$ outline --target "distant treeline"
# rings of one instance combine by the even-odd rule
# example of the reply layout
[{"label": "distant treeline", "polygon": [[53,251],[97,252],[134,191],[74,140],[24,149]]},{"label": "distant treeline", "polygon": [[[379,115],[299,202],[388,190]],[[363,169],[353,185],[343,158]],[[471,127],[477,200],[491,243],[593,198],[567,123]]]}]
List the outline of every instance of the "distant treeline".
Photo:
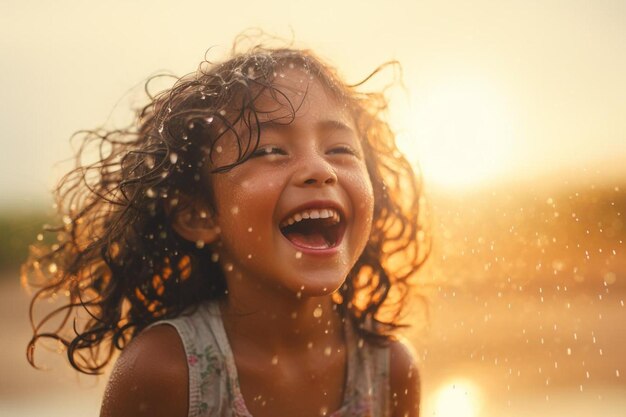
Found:
[{"label": "distant treeline", "polygon": [[[433,227],[434,238],[443,237],[442,245],[449,247],[447,269],[455,257],[467,276],[467,270],[472,263],[477,265],[476,275],[485,275],[485,266],[494,269],[506,259],[506,274],[513,275],[516,271],[525,272],[518,264],[520,260],[534,268],[538,264],[550,266],[557,261],[566,261],[569,269],[579,265],[579,270],[597,270],[596,275],[620,270],[624,267],[623,254],[626,237],[626,184],[622,181],[619,185],[555,187],[551,190],[539,190],[510,184],[459,195],[454,194],[431,196],[435,203],[433,209],[439,227]],[[43,232],[44,224],[59,224],[60,222],[44,212],[0,212],[0,269],[11,269],[19,267],[27,258],[29,245],[36,243],[38,234]],[[51,244],[57,239],[55,233],[43,233],[41,237],[44,243]]]},{"label": "distant treeline", "polygon": [[28,255],[28,246],[37,241],[37,235],[42,232],[44,223],[51,223],[51,218],[42,213],[17,213],[13,212],[5,213],[0,213],[0,269],[16,268],[25,261]]}]

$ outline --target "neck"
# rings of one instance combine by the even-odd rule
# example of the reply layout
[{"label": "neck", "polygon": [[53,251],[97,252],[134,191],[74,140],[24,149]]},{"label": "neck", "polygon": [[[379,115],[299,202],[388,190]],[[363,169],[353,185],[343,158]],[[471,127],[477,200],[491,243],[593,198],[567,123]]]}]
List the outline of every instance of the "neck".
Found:
[{"label": "neck", "polygon": [[293,293],[282,288],[268,288],[263,285],[251,286],[242,282],[240,286],[230,279],[229,286],[229,296],[220,306],[224,323],[229,339],[244,343],[249,346],[254,346],[256,350],[274,354],[287,351],[301,350],[335,345],[342,342],[343,323],[330,294],[314,297]]}]

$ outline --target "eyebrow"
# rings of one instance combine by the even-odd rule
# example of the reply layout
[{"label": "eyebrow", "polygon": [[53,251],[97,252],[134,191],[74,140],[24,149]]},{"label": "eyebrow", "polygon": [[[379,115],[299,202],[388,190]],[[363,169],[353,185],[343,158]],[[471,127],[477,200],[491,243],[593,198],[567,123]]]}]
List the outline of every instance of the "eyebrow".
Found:
[{"label": "eyebrow", "polygon": [[339,120],[335,120],[333,119],[331,120],[324,120],[318,123],[318,124],[322,129],[331,130],[341,130],[353,132],[354,130],[353,128],[344,122]]}]

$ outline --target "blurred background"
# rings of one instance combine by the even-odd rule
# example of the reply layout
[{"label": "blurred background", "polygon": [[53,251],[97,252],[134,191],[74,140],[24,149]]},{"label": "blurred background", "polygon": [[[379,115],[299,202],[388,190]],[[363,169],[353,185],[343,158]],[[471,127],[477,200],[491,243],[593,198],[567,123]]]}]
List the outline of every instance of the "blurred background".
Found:
[{"label": "blurred background", "polygon": [[348,81],[358,81],[385,60],[397,59],[402,63],[404,86],[393,89],[390,117],[402,148],[423,174],[433,241],[432,256],[417,278],[428,308],[419,300],[405,320],[414,326],[405,333],[419,355],[423,386],[423,415],[444,417],[511,416],[626,416],[626,247],[626,2],[620,0],[390,1],[375,0],[227,2],[136,0],[132,1],[0,1],[0,127],[0,329],[0,416],[97,416],[106,377],[77,376],[58,354],[41,356],[45,371],[31,370],[25,359],[25,346],[31,335],[27,317],[28,296],[19,283],[19,265],[43,225],[53,214],[50,192],[61,175],[72,166],[70,136],[79,129],[124,123],[132,113],[126,110],[143,102],[143,81],[150,75],[165,71],[180,75],[192,72],[210,47],[208,58],[218,60],[227,53],[235,36],[248,27],[258,27],[312,49],[338,67]]}]

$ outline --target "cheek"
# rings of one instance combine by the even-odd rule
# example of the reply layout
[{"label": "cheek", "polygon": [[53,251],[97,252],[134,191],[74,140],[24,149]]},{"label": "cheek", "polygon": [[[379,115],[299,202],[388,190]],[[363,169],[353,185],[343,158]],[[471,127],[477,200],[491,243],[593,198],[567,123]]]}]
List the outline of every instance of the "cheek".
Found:
[{"label": "cheek", "polygon": [[362,239],[366,240],[369,239],[373,220],[374,206],[375,198],[372,183],[365,167],[359,172],[354,172],[351,176],[350,180],[351,186],[351,198],[354,205],[354,209],[355,219],[357,223],[357,229]]},{"label": "cheek", "polygon": [[[231,176],[222,181],[216,189],[216,205],[218,209],[218,219],[223,232],[230,232],[236,235],[231,238],[235,240],[244,239],[248,240],[272,225],[273,213],[276,201],[276,184],[272,179],[254,178],[239,176]],[[226,237],[230,239],[231,235]]]},{"label": "cheek", "polygon": [[371,231],[373,220],[374,208],[375,200],[372,185],[369,181],[364,185],[365,191],[363,201],[363,210],[365,214],[365,228],[367,231],[368,238]]},{"label": "cheek", "polygon": [[233,171],[220,174],[213,180],[212,184],[214,191],[216,206],[220,209],[220,213],[227,216],[230,214],[237,214],[247,208],[254,207],[269,199],[271,194],[267,192],[274,187],[271,176],[260,173],[253,175],[249,171],[246,166],[241,165],[235,168]]},{"label": "cheek", "polygon": [[360,209],[367,214],[370,221],[373,214],[374,202],[375,200],[372,182],[366,168],[363,165],[361,172],[353,178],[354,192],[358,199]]}]

